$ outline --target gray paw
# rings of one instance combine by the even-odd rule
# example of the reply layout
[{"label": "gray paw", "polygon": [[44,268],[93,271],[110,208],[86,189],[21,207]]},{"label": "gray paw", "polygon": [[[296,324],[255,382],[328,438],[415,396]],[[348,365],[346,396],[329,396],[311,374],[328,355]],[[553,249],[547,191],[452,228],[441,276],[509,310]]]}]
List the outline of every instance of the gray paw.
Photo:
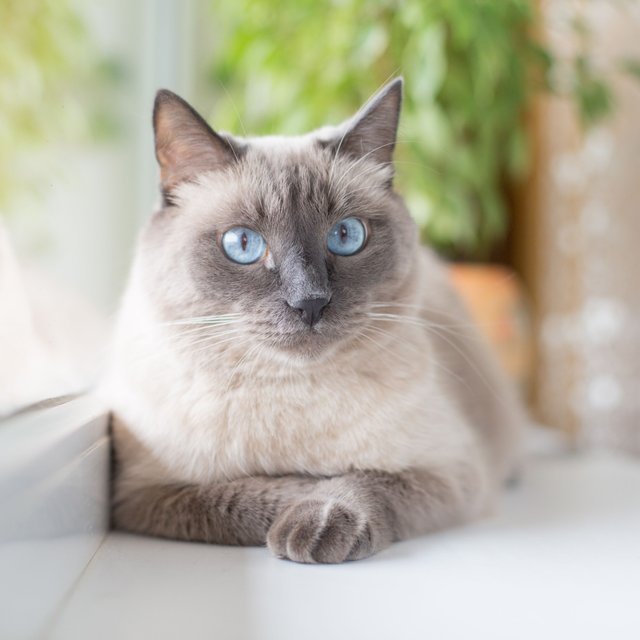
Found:
[{"label": "gray paw", "polygon": [[371,524],[365,514],[336,500],[310,500],[297,503],[285,511],[274,521],[267,535],[267,545],[274,555],[303,563],[339,563],[349,560],[361,559],[374,553]]}]

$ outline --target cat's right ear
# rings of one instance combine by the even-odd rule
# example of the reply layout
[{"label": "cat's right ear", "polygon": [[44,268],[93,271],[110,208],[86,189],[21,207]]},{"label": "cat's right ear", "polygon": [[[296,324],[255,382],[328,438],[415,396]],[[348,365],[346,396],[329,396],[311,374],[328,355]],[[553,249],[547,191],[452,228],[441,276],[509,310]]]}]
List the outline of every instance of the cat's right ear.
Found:
[{"label": "cat's right ear", "polygon": [[365,159],[385,165],[391,164],[396,140],[402,101],[403,85],[403,79],[400,76],[386,85],[365,104],[355,116],[342,125],[343,132],[336,145],[336,153],[346,153],[357,159]]},{"label": "cat's right ear", "polygon": [[165,200],[169,202],[172,189],[182,182],[192,180],[197,176],[205,172],[222,168],[237,160],[237,153],[230,141],[217,134],[189,104],[173,92],[163,89],[156,94],[153,113],[156,158],[160,167],[161,187]]}]

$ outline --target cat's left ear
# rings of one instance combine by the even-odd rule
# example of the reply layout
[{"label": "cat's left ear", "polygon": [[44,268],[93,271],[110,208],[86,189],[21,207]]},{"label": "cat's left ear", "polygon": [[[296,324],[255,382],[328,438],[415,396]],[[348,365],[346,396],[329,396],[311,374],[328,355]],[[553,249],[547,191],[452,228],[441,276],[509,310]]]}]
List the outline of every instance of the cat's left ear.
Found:
[{"label": "cat's left ear", "polygon": [[342,134],[336,145],[336,153],[344,153],[359,158],[368,158],[375,162],[382,164],[387,164],[391,163],[396,141],[399,118],[402,101],[403,79],[399,77],[387,84],[360,109],[357,114],[343,125]]}]

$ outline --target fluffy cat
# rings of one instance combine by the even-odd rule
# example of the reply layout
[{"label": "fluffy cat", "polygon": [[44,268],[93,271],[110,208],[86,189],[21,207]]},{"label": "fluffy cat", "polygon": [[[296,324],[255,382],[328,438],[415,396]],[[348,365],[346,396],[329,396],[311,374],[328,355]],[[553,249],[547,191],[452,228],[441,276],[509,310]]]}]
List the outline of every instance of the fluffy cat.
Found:
[{"label": "fluffy cat", "polygon": [[367,557],[398,540],[473,519],[489,510],[500,486],[514,470],[524,415],[510,387],[473,328],[438,258],[418,242],[416,228],[392,183],[394,150],[402,95],[402,80],[389,83],[348,122],[298,137],[241,138],[214,132],[188,104],[170,91],[159,91],[153,113],[163,202],[142,233],[118,323],[109,376],[104,389],[111,406],[116,460],[113,521],[120,529],[170,538],[238,545],[266,545],[277,556],[300,562],[334,563]]}]

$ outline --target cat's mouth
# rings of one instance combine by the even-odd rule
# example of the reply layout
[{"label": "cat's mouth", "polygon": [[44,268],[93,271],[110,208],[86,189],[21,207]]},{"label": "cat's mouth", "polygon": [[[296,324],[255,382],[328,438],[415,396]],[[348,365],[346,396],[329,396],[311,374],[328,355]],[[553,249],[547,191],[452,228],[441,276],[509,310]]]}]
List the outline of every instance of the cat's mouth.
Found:
[{"label": "cat's mouth", "polygon": [[330,357],[354,337],[354,330],[348,330],[343,323],[338,324],[322,319],[315,326],[292,327],[288,329],[265,333],[259,338],[276,353],[280,354],[288,360],[292,358],[303,364],[310,361],[315,361]]}]

